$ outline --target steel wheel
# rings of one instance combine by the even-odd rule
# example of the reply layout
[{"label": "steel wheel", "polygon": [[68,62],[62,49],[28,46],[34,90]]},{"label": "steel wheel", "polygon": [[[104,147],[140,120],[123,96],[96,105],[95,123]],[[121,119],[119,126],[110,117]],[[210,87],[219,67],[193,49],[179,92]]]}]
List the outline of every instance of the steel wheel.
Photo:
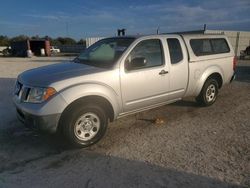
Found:
[{"label": "steel wheel", "polygon": [[196,100],[200,105],[205,106],[209,106],[213,104],[216,101],[218,93],[218,84],[217,80],[213,79],[214,78],[210,78],[208,79],[207,79],[203,86],[203,87],[200,93],[196,98]]},{"label": "steel wheel", "polygon": [[98,132],[100,128],[100,124],[101,124],[99,117],[95,114],[91,112],[84,114],[78,118],[74,126],[74,133],[76,137],[80,140],[84,141],[88,141],[95,137]]},{"label": "steel wheel", "polygon": [[108,123],[108,117],[105,112],[103,107],[96,104],[85,103],[84,101],[79,100],[72,104],[64,111],[60,120],[60,125],[63,135],[71,146],[80,147],[87,147],[98,142],[104,135],[106,131]]},{"label": "steel wheel", "polygon": [[211,101],[215,100],[216,94],[216,88],[214,84],[210,84],[212,85],[209,85],[206,91],[206,98],[208,102],[213,102]]}]

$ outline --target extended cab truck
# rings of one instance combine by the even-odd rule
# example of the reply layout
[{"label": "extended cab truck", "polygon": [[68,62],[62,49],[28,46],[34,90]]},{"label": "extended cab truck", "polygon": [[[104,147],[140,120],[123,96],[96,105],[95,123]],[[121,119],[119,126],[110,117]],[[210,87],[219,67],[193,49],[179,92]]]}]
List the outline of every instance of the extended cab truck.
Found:
[{"label": "extended cab truck", "polygon": [[105,132],[109,121],[134,113],[180,100],[184,97],[191,96],[196,97],[197,102],[204,106],[208,106],[214,103],[217,98],[218,90],[224,85],[233,80],[236,63],[233,50],[227,39],[224,35],[172,35],[157,35],[134,37],[121,37],[107,38],[99,41],[91,46],[71,62],[51,65],[26,71],[18,76],[13,99],[16,106],[18,118],[27,125],[51,132],[59,131],[73,145],[85,147],[95,143],[101,139]]}]

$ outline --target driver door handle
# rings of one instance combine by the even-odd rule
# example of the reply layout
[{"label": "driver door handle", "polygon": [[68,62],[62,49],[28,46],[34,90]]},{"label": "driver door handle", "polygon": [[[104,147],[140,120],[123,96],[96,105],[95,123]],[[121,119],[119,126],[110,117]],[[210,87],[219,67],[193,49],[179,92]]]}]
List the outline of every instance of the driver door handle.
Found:
[{"label": "driver door handle", "polygon": [[168,71],[162,70],[159,72],[159,75],[163,75],[168,73]]}]

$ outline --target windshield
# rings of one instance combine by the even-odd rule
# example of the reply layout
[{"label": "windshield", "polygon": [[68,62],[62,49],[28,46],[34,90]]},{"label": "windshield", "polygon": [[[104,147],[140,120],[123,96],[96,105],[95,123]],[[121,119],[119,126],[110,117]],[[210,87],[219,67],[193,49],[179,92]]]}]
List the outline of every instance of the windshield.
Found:
[{"label": "windshield", "polygon": [[122,54],[135,39],[136,38],[130,38],[126,37],[128,38],[111,38],[103,39],[95,43],[88,48],[82,53],[73,61],[76,63],[80,63],[87,64],[92,66],[96,66],[106,68],[112,67],[115,63],[121,56]]}]

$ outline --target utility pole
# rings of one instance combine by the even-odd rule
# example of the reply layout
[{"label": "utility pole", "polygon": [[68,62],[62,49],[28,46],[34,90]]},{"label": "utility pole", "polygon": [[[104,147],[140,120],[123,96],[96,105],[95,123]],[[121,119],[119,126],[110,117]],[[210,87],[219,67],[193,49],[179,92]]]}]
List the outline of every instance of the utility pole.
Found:
[{"label": "utility pole", "polygon": [[69,31],[68,22],[66,22],[66,36],[69,37]]},{"label": "utility pole", "polygon": [[159,26],[157,29],[157,36],[159,34],[160,28]]},{"label": "utility pole", "polygon": [[203,28],[204,34],[206,30],[206,25],[205,23]]}]

